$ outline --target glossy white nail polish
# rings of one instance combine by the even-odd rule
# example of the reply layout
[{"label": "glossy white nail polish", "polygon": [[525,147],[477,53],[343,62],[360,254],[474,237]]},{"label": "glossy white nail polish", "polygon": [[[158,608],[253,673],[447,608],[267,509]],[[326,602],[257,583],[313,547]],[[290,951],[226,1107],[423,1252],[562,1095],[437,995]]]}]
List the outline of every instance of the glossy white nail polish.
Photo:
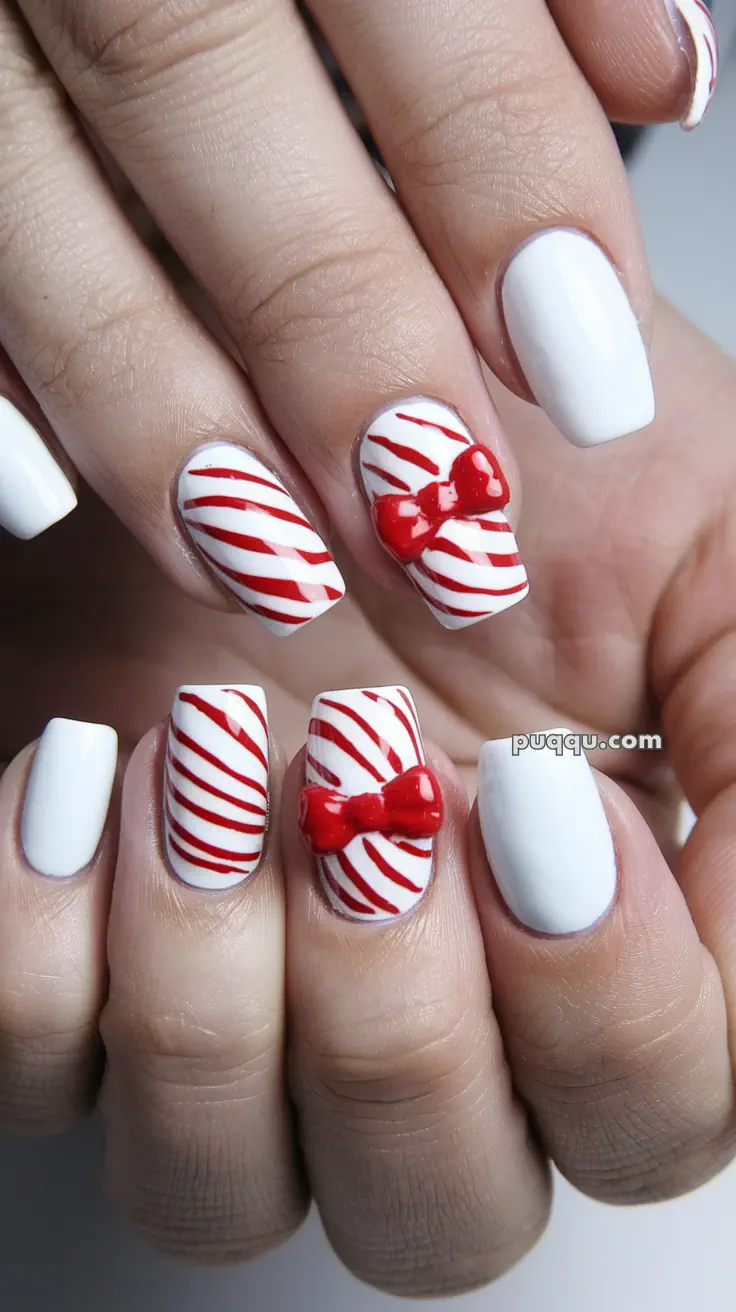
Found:
[{"label": "glossy white nail polish", "polygon": [[13,404],[5,397],[0,397],[0,526],[16,537],[25,540],[32,539],[69,514],[77,506],[77,498],[69,481],[37,431]]},{"label": "glossy white nail polish", "polygon": [[360,442],[360,470],[378,539],[402,567],[440,624],[453,631],[481,622],[523,601],[529,593],[529,584],[512,529],[504,511],[511,496],[495,453],[475,442],[469,429],[450,407],[430,398],[414,397],[388,407],[372,421]]},{"label": "glossy white nail polish", "polygon": [[596,445],[646,428],[655,418],[655,400],[648,358],[640,328],[618,273],[602,249],[582,232],[554,228],[541,233],[522,247],[509,264],[502,282],[502,304],[507,330],[523,373],[536,400],[567,439],[580,448]]},{"label": "glossy white nail polish", "polygon": [[300,819],[303,836],[316,855],[315,836],[336,822],[341,835],[316,857],[324,893],[331,906],[347,919],[372,923],[391,920],[415,908],[426,893],[432,876],[434,838],[442,822],[442,802],[439,782],[426,765],[417,711],[407,688],[392,686],[324,692],[314,700],[310,721]]},{"label": "glossy white nail polish", "polygon": [[219,442],[202,448],[193,455],[180,475],[177,492],[179,509],[184,527],[218,579],[232,592],[246,611],[256,616],[269,631],[279,636],[289,636],[327,611],[341,599],[346,589],[340,573],[324,542],[274,472],[243,447]]},{"label": "glossy white nail polish", "polygon": [[[480,756],[478,784],[478,808],[485,849],[497,886],[514,917],[529,929],[549,935],[564,935],[589,929],[610,910],[617,891],[617,867],[612,837],[594,774],[585,756],[564,748],[560,754],[549,745],[514,752],[515,738],[486,742]],[[568,730],[549,731],[561,740]]]},{"label": "glossy white nail polish", "polygon": [[692,92],[690,102],[681,122],[683,128],[689,132],[700,124],[710,104],[717,82],[719,66],[719,55],[717,34],[711,15],[702,0],[668,0],[668,6],[678,40],[690,60],[692,71]]},{"label": "glossy white nail polish", "polygon": [[164,789],[164,836],[171,870],[186,884],[205,889],[225,890],[242,882],[255,872],[261,857],[268,817],[269,750],[266,697],[261,686],[235,685],[185,685],[177,691],[169,723]]},{"label": "glossy white nail polish", "polygon": [[21,821],[21,842],[27,863],[44,876],[69,877],[84,869],[94,858],[104,830],[116,771],[118,748],[117,733],[109,726],[59,718],[50,721],[39,741],[30,772]]}]

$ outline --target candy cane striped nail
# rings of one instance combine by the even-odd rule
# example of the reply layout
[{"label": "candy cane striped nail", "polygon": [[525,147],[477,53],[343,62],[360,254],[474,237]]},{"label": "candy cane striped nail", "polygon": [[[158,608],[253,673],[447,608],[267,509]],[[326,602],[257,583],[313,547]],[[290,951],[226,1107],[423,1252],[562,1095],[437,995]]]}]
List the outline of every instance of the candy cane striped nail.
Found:
[{"label": "candy cane striped nail", "polygon": [[503,511],[509,500],[509,489],[498,461],[489,449],[476,443],[455,412],[437,401],[420,398],[401,403],[382,412],[370,425],[360,444],[361,473],[379,540],[401,565],[440,623],[448,629],[460,629],[486,619],[524,600],[530,588],[513,533]]},{"label": "candy cane striped nail", "polygon": [[290,635],[331,608],[345,593],[345,584],[328,549],[277,476],[244,447],[222,443],[202,448],[187,462],[178,482],[178,504],[182,521],[198,549],[219,580],[234,594],[246,611],[258,617],[268,630],[279,636]]},{"label": "candy cane striped nail", "polygon": [[266,698],[262,688],[255,686],[206,686],[181,686],[176,695],[169,724],[164,783],[164,830],[166,849],[171,868],[184,883],[205,889],[226,889],[244,881],[254,872],[260,860],[267,822],[269,758]]},{"label": "candy cane striped nail", "polygon": [[719,66],[719,56],[717,32],[708,9],[702,0],[668,0],[668,5],[678,37],[685,47],[693,68],[693,83],[690,104],[681,121],[684,129],[691,130],[698,126],[709,107],[717,82]]},{"label": "candy cane striped nail", "polygon": [[391,687],[325,692],[314,701],[310,722],[305,771],[306,784],[300,798],[300,822],[304,841],[317,858],[323,889],[332,907],[349,919],[374,923],[391,919],[414,909],[427,891],[433,868],[433,838],[442,825],[443,809],[439,782],[426,765],[414,699],[404,687]]}]

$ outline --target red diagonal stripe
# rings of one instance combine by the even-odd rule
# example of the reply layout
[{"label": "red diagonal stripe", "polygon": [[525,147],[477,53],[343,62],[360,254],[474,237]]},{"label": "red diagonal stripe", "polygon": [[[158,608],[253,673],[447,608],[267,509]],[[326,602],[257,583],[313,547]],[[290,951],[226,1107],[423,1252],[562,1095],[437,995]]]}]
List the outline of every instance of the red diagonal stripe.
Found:
[{"label": "red diagonal stripe", "polygon": [[248,785],[267,799],[267,787],[253,778],[240,773],[231,768],[195,740],[181,731],[172,718],[170,722],[171,731],[176,741],[182,746],[190,750],[228,776],[243,784]]},{"label": "red diagonal stripe", "polygon": [[248,498],[238,498],[225,495],[214,494],[189,499],[184,502],[183,510],[187,510],[207,508],[227,508],[243,511],[249,511],[253,510],[264,513],[277,519],[292,523],[314,532],[311,524],[302,516],[297,513],[258,502]]},{"label": "red diagonal stripe", "polygon": [[370,440],[380,447],[384,448],[397,457],[420,468],[438,477],[440,472],[438,465],[428,457],[416,449],[399,444],[384,436],[372,433],[368,435]]},{"label": "red diagonal stripe", "polygon": [[331,708],[345,715],[354,721],[380,750],[396,773],[401,773],[403,768],[401,759],[391,745],[385,741],[359,713],[347,705],[322,697],[320,700],[320,704]]},{"label": "red diagonal stripe", "polygon": [[406,853],[421,858],[428,858],[432,855],[432,851],[419,847],[405,840],[391,839],[393,846]]},{"label": "red diagonal stripe", "polygon": [[519,553],[500,553],[480,552],[461,546],[449,539],[440,537],[432,542],[427,550],[447,555],[467,563],[476,564],[482,567],[489,565],[500,568],[518,566],[521,562]]},{"label": "red diagonal stripe", "polygon": [[209,469],[190,469],[187,475],[192,476],[210,477],[217,479],[231,479],[255,483],[267,487],[288,497],[291,495],[276,480],[232,468],[214,467]]},{"label": "red diagonal stripe", "polygon": [[190,770],[175,756],[169,751],[168,759],[170,766],[179,774],[190,782],[209,794],[229,803],[234,806],[244,811],[265,817],[266,812],[262,807],[242,800],[229,793],[217,788],[200,777]]},{"label": "red diagonal stripe", "polygon": [[367,854],[374,862],[383,875],[392,882],[405,889],[417,894],[421,894],[423,890],[394,868],[381,854],[376,846],[371,840],[364,838],[363,845]]},{"label": "red diagonal stripe", "polygon": [[408,484],[394,474],[374,464],[369,463],[365,463],[364,468],[374,473],[391,486],[405,492],[409,493],[411,490]]},{"label": "red diagonal stripe", "polygon": [[234,688],[227,688],[225,691],[241,699],[250,709],[260,722],[267,736],[268,734],[268,727],[266,719],[262,710],[257,701],[241,690]]},{"label": "red diagonal stripe", "polygon": [[169,825],[179,837],[188,844],[202,851],[208,855],[227,861],[240,862],[249,862],[253,860],[259,855],[258,851],[252,852],[244,852],[232,851],[209,844],[189,831],[175,819],[169,807],[167,805],[167,817]]},{"label": "red diagonal stripe", "polygon": [[314,718],[310,721],[309,734],[330,742],[344,752],[365,769],[374,779],[380,783],[386,782],[386,776],[381,774],[340,730],[329,722],[318,718]]},{"label": "red diagonal stripe", "polygon": [[[261,538],[248,535],[187,519],[185,523],[191,528],[202,534],[241,550],[255,553],[273,555],[280,558],[301,560],[309,564],[317,565],[327,563],[332,563],[333,559],[329,551],[311,552],[283,544],[268,542]],[[224,572],[237,579],[238,574],[225,568],[219,561],[210,555],[202,545],[198,544],[203,555]]]},{"label": "red diagonal stripe", "polygon": [[246,732],[244,728],[223,711],[207,702],[197,694],[191,693],[182,693],[179,698],[183,703],[192,705],[241,745],[253,754],[262,764],[264,769],[268,770],[268,761],[263,751]]},{"label": "red diagonal stripe", "polygon": [[[409,736],[415,751],[417,762],[421,762],[424,758],[417,735],[418,727],[416,732],[411,722],[403,710],[386,697],[364,689],[364,695],[371,700],[383,703],[390,708],[404,726]],[[412,709],[408,700],[404,696],[413,721],[416,721]]]},{"label": "red diagonal stripe", "polygon": [[[430,568],[422,561],[417,561],[415,565],[415,569],[430,580],[440,586],[457,593],[471,595],[494,596],[505,595],[497,589],[478,587],[464,584]],[[517,565],[521,563],[518,557],[510,560],[510,565]]]},{"label": "red diagonal stripe", "polygon": [[343,889],[327,867],[326,862],[321,862],[322,877],[337,899],[346,907],[354,912],[369,915],[375,915],[375,908],[359,901],[351,896],[349,892]]},{"label": "red diagonal stripe", "polygon": [[307,752],[306,760],[314,771],[332,787],[339,788],[342,786],[342,781],[338,776],[324,765],[311,754]]},{"label": "red diagonal stripe", "polygon": [[169,834],[168,843],[175,852],[187,862],[197,867],[225,875],[236,874],[241,875],[245,874],[241,869],[212,862],[187,851]]},{"label": "red diagonal stripe", "polygon": [[343,872],[351,881],[357,889],[368,902],[389,914],[399,915],[399,908],[384,898],[362,877],[344,852],[340,852],[335,855],[339,865]]},{"label": "red diagonal stripe", "polygon": [[253,825],[229,819],[200,806],[189,799],[176,788],[172,780],[170,778],[169,786],[172,797],[179,805],[199,818],[217,827],[228,829],[238,833],[250,835],[259,835],[264,833],[265,824]]},{"label": "red diagonal stripe", "polygon": [[470,441],[468,437],[450,428],[437,423],[437,422],[406,414],[397,412],[396,418],[402,421],[426,428],[433,428],[441,432],[447,437],[464,445],[471,445]]}]

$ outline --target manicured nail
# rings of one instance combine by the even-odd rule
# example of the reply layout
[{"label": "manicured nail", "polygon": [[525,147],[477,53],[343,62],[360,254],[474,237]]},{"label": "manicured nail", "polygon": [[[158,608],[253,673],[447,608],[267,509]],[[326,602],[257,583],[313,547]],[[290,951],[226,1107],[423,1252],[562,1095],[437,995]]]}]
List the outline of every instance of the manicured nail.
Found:
[{"label": "manicured nail", "polygon": [[21,821],[21,844],[28,864],[40,874],[57,877],[69,877],[83,870],[93,860],[103,834],[116,772],[118,749],[117,733],[109,726],[58,718],[49,721],[39,741],[31,767]]},{"label": "manicured nail", "polygon": [[32,539],[69,514],[78,504],[73,488],[37,431],[7,398],[0,397],[0,526],[16,537],[25,540]]},{"label": "manicured nail", "polygon": [[711,16],[703,0],[668,0],[668,7],[679,42],[690,60],[692,74],[692,91],[690,103],[681,121],[683,128],[689,131],[698,126],[709,107],[717,82],[719,66],[718,36]]},{"label": "manicured nail", "polygon": [[448,629],[460,629],[486,619],[522,601],[529,592],[528,581],[509,522],[503,512],[510,499],[509,488],[496,456],[486,447],[475,442],[467,427],[450,407],[428,398],[416,398],[395,404],[378,414],[360,441],[360,468],[376,532],[383,546],[399,562],[440,623]]},{"label": "manicured nail", "polygon": [[178,482],[178,505],[183,522],[197,547],[219,580],[233,593],[246,611],[257,616],[268,630],[279,636],[290,635],[331,608],[345,593],[344,582],[330,552],[277,476],[244,447],[225,443],[207,446],[194,454],[184,469]]},{"label": "manicured nail", "polygon": [[545,231],[525,244],[509,263],[502,282],[502,307],[509,336],[521,368],[535,398],[561,432],[576,446],[588,447],[646,428],[655,417],[654,391],[646,349],[638,323],[619,276],[603,250],[584,233],[564,229]]},{"label": "manicured nail", "polygon": [[386,921],[414,909],[427,891],[433,870],[433,837],[442,825],[443,805],[438,779],[426,765],[418,719],[412,696],[403,686],[324,692],[314,701],[309,729],[305,772],[306,784],[300,798],[300,823],[305,844],[316,855],[324,892],[332,907],[350,920],[371,922]]},{"label": "manicured nail", "polygon": [[520,750],[515,738],[487,742],[481,751],[478,785],[478,804],[481,828],[488,860],[502,897],[518,922],[532,930],[549,935],[564,935],[589,929],[609,910],[616,895],[617,879],[616,861],[611,832],[593,773],[585,756],[563,746],[565,729],[545,734],[546,746]]},{"label": "manicured nail", "polygon": [[177,691],[169,723],[164,790],[164,831],[167,855],[173,872],[186,884],[207,889],[227,889],[241,883],[255,872],[261,857],[268,816],[269,751],[266,698],[262,687],[242,685],[221,686],[183,686]]}]

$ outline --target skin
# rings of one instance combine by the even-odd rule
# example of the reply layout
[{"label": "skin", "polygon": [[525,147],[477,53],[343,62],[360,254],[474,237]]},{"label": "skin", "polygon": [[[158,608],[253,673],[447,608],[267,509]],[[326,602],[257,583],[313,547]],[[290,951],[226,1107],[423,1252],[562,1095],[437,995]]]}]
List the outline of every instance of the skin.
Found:
[{"label": "skin", "polygon": [[[92,1105],[99,1087],[98,1013],[109,1062],[103,1086],[109,1188],[130,1222],[163,1250],[194,1261],[233,1261],[263,1252],[294,1231],[313,1192],[335,1249],[356,1274],[391,1293],[455,1293],[494,1279],[522,1256],[543,1230],[549,1206],[548,1157],[583,1191],[612,1203],[651,1201],[691,1189],[723,1167],[733,1151],[732,1077],[728,1044],[734,985],[732,850],[734,756],[729,735],[731,442],[736,368],[697,332],[659,304],[655,358],[661,413],[652,433],[592,453],[572,453],[523,402],[502,401],[528,487],[524,543],[534,588],[527,604],[460,636],[432,628],[421,604],[355,573],[351,599],[302,636],[281,644],[235,613],[209,617],[165,580],[94,495],[84,493],[79,513],[33,544],[5,543],[3,685],[15,691],[2,722],[6,758],[54,712],[117,724],[126,750],[167,710],[174,686],[187,678],[264,683],[274,730],[289,756],[303,741],[310,697],[321,688],[409,680],[426,734],[453,758],[430,748],[449,810],[431,893],[415,914],[391,927],[350,926],[327,909],[295,827],[299,755],[281,786],[282,756],[277,757],[271,844],[255,880],[230,894],[209,896],[176,884],[161,861],[158,833],[162,729],[146,732],[126,768],[118,865],[112,888],[119,801],[94,868],[64,885],[36,877],[25,866],[13,841],[30,751],[13,761],[0,788],[4,840],[0,1023],[15,1038],[0,1073],[5,1125],[47,1131],[62,1129]],[[616,906],[592,932],[569,939],[540,940],[508,917],[488,870],[463,785],[482,738],[563,721],[602,733],[664,726],[669,753],[624,761],[625,775],[598,778],[616,842],[620,883]],[[661,853],[673,851],[674,769],[701,817],[673,875]],[[697,417],[697,466],[691,459]]]}]

